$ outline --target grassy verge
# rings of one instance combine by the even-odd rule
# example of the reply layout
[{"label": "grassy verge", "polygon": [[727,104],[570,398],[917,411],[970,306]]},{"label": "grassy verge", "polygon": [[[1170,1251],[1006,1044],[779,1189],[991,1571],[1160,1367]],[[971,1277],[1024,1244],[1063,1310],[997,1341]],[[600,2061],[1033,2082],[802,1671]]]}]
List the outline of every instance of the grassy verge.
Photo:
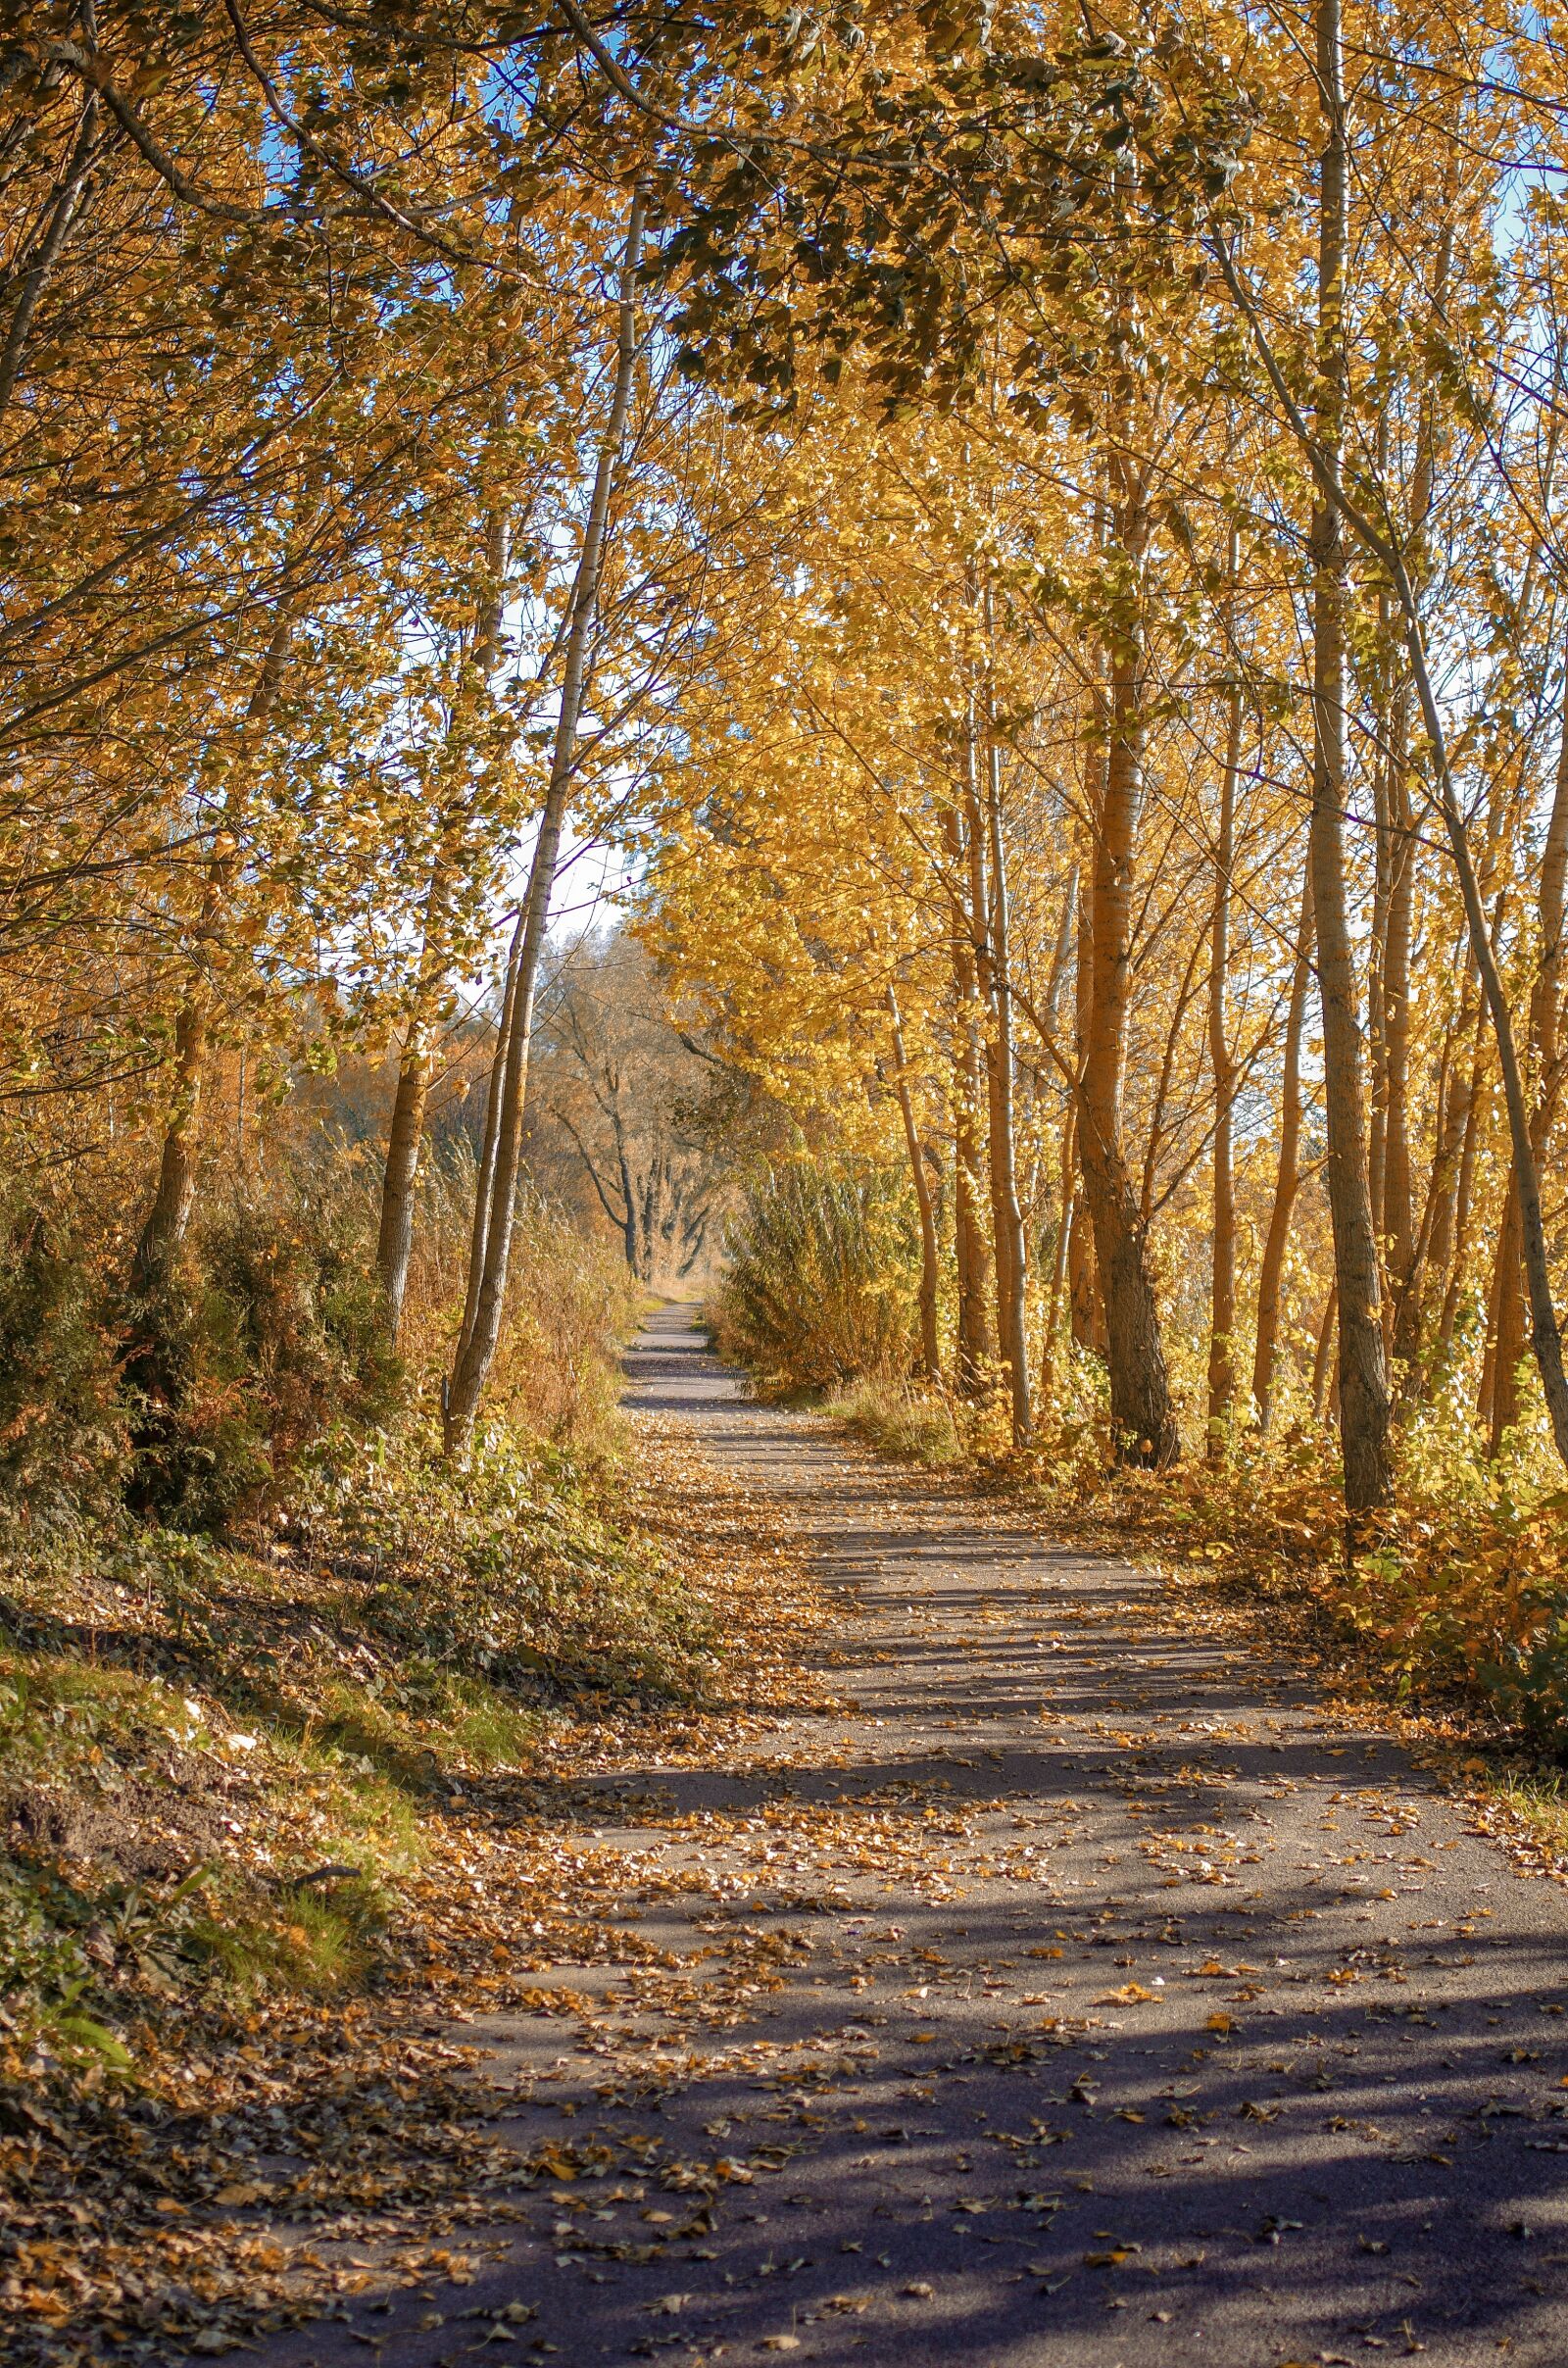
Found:
[{"label": "grassy verge", "polygon": [[936,1468],[960,1461],[965,1452],[958,1413],[947,1398],[921,1392],[910,1384],[864,1378],[826,1395],[821,1409],[829,1418],[850,1428],[886,1455]]}]

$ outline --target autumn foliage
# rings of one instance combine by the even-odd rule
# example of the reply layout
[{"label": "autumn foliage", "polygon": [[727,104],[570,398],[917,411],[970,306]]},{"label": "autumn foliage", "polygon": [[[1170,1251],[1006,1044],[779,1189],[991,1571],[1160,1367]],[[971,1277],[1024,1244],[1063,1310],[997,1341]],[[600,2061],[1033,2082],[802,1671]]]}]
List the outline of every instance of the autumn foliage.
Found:
[{"label": "autumn foliage", "polygon": [[[849,1389],[860,1418],[928,1455],[975,1454],[1060,1505],[1120,1491],[1140,1521],[1311,1579],[1410,1682],[1481,1682],[1500,1715],[1556,1744],[1564,1712],[1562,1016],[1567,818],[1561,23],[1549,9],[1454,17],[1323,0],[1305,13],[914,4],[552,7],[57,0],[0,10],[0,1479],[12,1551],[46,1578],[66,1542],[157,1559],[297,1545],[358,1514],[461,1599],[514,1472],[599,1486],[614,1340],[639,1284],[715,1254],[730,1173],[726,1335],[771,1386]],[[562,958],[585,848],[608,855],[625,924],[575,975]],[[547,1123],[609,1251],[540,1199]]]}]

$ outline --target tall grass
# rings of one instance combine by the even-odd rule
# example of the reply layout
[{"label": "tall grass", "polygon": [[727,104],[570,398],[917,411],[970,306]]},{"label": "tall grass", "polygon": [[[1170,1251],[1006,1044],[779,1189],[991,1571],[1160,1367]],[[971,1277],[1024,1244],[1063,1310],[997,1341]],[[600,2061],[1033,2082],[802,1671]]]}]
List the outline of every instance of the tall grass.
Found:
[{"label": "tall grass", "polygon": [[765,1394],[827,1389],[866,1379],[898,1380],[909,1375],[917,1355],[919,1254],[917,1219],[908,1186],[898,1168],[802,1153],[764,1167],[752,1181],[728,1237],[726,1268],[714,1314],[720,1349],[751,1366]]}]

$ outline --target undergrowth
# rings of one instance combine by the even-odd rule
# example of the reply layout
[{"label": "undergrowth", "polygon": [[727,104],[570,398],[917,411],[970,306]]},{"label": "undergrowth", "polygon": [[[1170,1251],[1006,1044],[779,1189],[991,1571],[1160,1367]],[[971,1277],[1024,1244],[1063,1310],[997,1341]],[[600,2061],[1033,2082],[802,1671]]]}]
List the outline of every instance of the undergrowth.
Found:
[{"label": "undergrowth", "polygon": [[912,1196],[906,1178],[896,1168],[801,1152],[757,1170],[728,1233],[724,1278],[711,1312],[720,1353],[752,1368],[761,1394],[774,1397],[838,1388],[864,1379],[896,1381],[910,1373],[918,1339],[919,1240]]},{"label": "undergrowth", "polygon": [[311,2314],[342,2270],[316,2244],[395,2236],[408,2281],[438,2273],[493,2189],[543,2175],[495,2131],[492,2093],[453,2029],[482,2012],[551,2012],[544,1969],[564,1960],[658,1962],[658,1948],[623,1930],[625,1869],[590,1841],[607,1775],[635,1780],[650,1760],[708,1765],[762,1717],[816,1698],[799,1663],[801,1640],[825,1615],[785,1542],[782,1517],[646,1422],[633,1459],[579,1458],[499,1424],[465,1476],[435,1465],[413,1420],[350,1487],[325,1488],[267,1546],[146,1530],[12,1568],[0,1614],[0,2274],[20,2362],[219,2352]]},{"label": "undergrowth", "polygon": [[400,1887],[424,1863],[431,1810],[483,1771],[525,1766],[586,1703],[654,1704],[699,1701],[716,1669],[711,1625],[666,1553],[614,1509],[625,1479],[617,1357],[637,1302],[620,1258],[528,1196],[519,1209],[515,1276],[486,1421],[463,1469],[439,1455],[438,1388],[462,1293],[471,1182],[458,1157],[427,1171],[399,1355],[392,1354],[373,1263],[373,1176],[344,1148],[216,1190],[155,1289],[129,1290],[129,1237],[68,1192],[10,1185],[0,1203],[0,2076],[24,2084],[134,2079],[181,2020],[236,2012],[245,1999],[348,1997],[375,1983]]},{"label": "undergrowth", "polygon": [[500,1423],[484,1432],[465,1472],[443,1465],[410,1423],[330,1480],[268,1551],[139,1529],[94,1551],[86,1536],[13,1558],[11,1587],[0,1607],[0,1807],[10,1848],[0,1861],[0,2012],[12,2073],[131,2064],[131,2028],[271,1987],[324,1994],[364,1986],[398,1880],[424,1858],[426,1812],[476,1774],[529,1763],[564,1720],[603,1702],[637,1710],[703,1701],[720,1669],[710,1607],[693,1599],[667,1554],[612,1519],[605,1496],[566,1455]]}]

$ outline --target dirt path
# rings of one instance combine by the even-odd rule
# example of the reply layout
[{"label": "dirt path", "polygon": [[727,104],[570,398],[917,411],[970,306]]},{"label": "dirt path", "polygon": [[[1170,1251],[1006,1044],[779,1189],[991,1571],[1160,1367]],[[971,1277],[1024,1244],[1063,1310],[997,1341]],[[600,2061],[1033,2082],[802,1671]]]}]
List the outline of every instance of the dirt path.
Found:
[{"label": "dirt path", "polygon": [[576,1797],[583,1833],[626,1860],[626,1929],[667,1952],[662,1969],[562,1968],[550,1976],[581,2018],[475,2026],[516,2100],[499,2134],[569,2174],[508,2200],[466,2247],[469,2283],[345,2302],[343,2319],[264,2348],[272,2368],[375,2357],[417,2368],[468,2355],[590,2362],[794,2357],[1011,2368],[1264,2368],[1424,2352],[1432,2364],[1560,2363],[1568,2351],[1568,1901],[1553,1883],[1524,1880],[1388,1739],[1340,1731],[1288,1672],[1189,1627],[1149,1577],[1041,1541],[1015,1512],[862,1457],[808,1418],[751,1406],[671,1308],[631,1355],[633,1397],[689,1422],[713,1457],[789,1500],[851,1611],[838,1682],[850,1707],[777,1727],[734,1769],[644,1772]]}]

